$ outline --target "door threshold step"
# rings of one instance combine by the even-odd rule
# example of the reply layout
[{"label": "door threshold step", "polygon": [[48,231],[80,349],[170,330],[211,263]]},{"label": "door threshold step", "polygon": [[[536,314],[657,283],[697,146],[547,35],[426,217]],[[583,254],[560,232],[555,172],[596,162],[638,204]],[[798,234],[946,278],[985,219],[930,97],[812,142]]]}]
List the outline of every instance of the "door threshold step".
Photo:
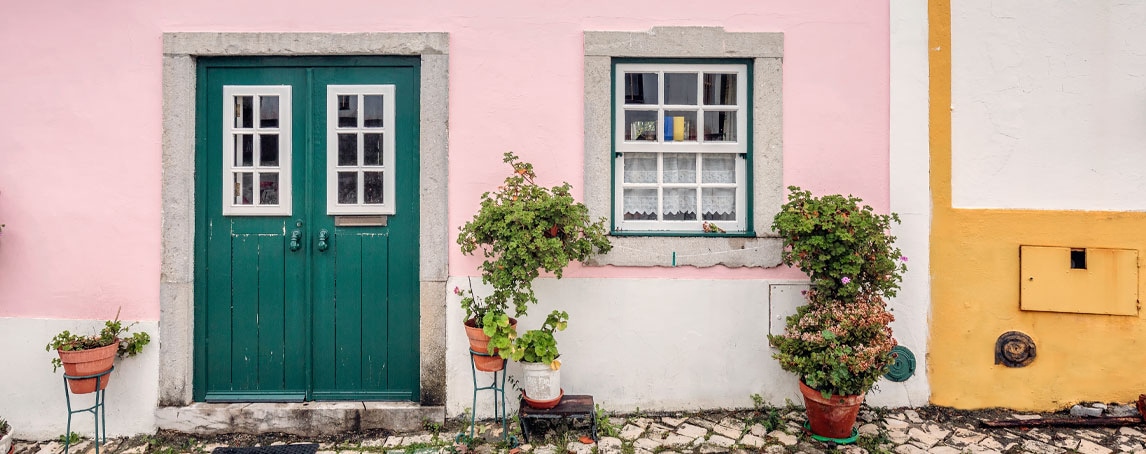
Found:
[{"label": "door threshold step", "polygon": [[230,433],[260,434],[265,433],[284,433],[305,436],[312,436],[381,429],[397,433],[421,431],[425,422],[444,423],[445,406],[425,406],[408,402],[353,402],[260,403],[195,403],[180,407],[159,407],[156,412],[156,421],[158,428],[192,434],[212,435]]}]

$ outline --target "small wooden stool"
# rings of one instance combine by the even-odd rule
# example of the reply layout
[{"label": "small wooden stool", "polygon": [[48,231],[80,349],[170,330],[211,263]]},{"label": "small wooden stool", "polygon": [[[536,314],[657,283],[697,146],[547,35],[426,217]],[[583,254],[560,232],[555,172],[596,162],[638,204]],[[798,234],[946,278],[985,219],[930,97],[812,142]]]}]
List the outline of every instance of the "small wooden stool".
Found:
[{"label": "small wooden stool", "polygon": [[589,395],[564,395],[559,403],[551,409],[536,409],[528,406],[522,398],[519,409],[519,418],[524,442],[529,443],[529,434],[527,421],[564,419],[566,418],[588,420],[591,424],[591,438],[597,442],[597,422],[593,397]]}]

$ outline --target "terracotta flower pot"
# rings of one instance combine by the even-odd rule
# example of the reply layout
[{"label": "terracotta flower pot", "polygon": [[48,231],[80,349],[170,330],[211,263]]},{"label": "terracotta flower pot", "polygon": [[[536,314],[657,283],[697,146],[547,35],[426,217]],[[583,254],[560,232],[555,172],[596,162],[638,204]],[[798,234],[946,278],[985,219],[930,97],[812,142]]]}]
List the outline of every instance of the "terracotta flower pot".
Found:
[{"label": "terracotta flower pot", "polygon": [[562,400],[564,394],[563,388],[555,398],[548,400],[533,400],[524,391],[522,397],[527,406],[538,409],[550,409],[556,407]]},{"label": "terracotta flower pot", "polygon": [[[72,376],[82,376],[98,374],[111,369],[120,343],[116,342],[108,346],[91,349],[74,351],[68,351],[56,350],[63,364],[64,374]],[[79,394],[91,393],[96,391],[96,378],[67,380],[72,393]],[[100,390],[105,389],[110,379],[110,375],[104,375],[100,380]]]},{"label": "terracotta flower pot", "polygon": [[826,438],[844,439],[850,437],[861,405],[865,395],[849,395],[843,396],[833,395],[825,399],[820,392],[809,387],[801,381],[800,390],[804,398],[807,415],[812,433]]},{"label": "terracotta flower pot", "polygon": [[[488,345],[491,338],[485,334],[482,329],[477,327],[474,319],[466,320],[464,324],[471,351],[483,353],[488,352]],[[488,372],[501,371],[504,367],[504,360],[496,354],[498,350],[494,349],[494,356],[486,356],[471,354],[474,361],[475,368],[481,371]],[[516,327],[516,319],[510,318],[511,327]]]}]

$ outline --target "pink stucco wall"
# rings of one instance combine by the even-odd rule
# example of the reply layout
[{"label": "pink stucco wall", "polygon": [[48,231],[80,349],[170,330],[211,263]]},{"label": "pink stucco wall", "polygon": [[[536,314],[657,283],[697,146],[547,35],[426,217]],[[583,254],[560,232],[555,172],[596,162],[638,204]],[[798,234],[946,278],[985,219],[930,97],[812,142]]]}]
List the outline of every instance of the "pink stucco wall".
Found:
[{"label": "pink stucco wall", "polygon": [[[510,149],[533,161],[548,184],[565,180],[581,185],[583,145],[582,32],[586,30],[644,31],[654,26],[719,25],[730,31],[777,31],[785,33],[784,84],[784,185],[797,184],[817,192],[842,192],[858,194],[882,211],[888,207],[888,3],[884,0],[839,0],[700,2],[670,0],[621,2],[612,0],[483,2],[434,0],[403,2],[356,0],[336,2],[199,0],[191,2],[115,1],[0,2],[0,223],[8,224],[0,238],[0,317],[109,318],[120,305],[125,319],[157,319],[160,264],[161,33],[175,31],[319,31],[323,32],[438,31],[450,33],[450,234],[474,212],[479,192],[495,187],[503,175],[500,153]],[[800,274],[787,269],[717,269],[613,268],[573,269],[567,277],[795,278]],[[473,274],[477,261],[451,250],[450,274]]]}]

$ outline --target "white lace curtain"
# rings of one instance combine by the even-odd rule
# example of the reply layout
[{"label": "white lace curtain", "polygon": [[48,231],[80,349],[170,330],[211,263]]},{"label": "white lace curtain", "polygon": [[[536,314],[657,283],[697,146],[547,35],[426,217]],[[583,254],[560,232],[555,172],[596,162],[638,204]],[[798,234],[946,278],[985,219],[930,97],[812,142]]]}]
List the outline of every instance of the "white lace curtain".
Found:
[{"label": "white lace curtain", "polygon": [[[698,183],[696,174],[698,154],[690,153],[664,153],[662,159],[663,184]],[[717,220],[734,218],[736,201],[734,188],[703,188],[699,193],[704,209],[704,219]],[[736,157],[732,154],[701,154],[701,183],[736,183]],[[666,215],[686,219],[697,219],[697,188],[664,188],[662,206]],[[626,153],[624,160],[624,183],[657,183],[657,153]],[[623,204],[626,217],[656,217],[658,201],[656,189],[630,188],[623,191]]]}]

